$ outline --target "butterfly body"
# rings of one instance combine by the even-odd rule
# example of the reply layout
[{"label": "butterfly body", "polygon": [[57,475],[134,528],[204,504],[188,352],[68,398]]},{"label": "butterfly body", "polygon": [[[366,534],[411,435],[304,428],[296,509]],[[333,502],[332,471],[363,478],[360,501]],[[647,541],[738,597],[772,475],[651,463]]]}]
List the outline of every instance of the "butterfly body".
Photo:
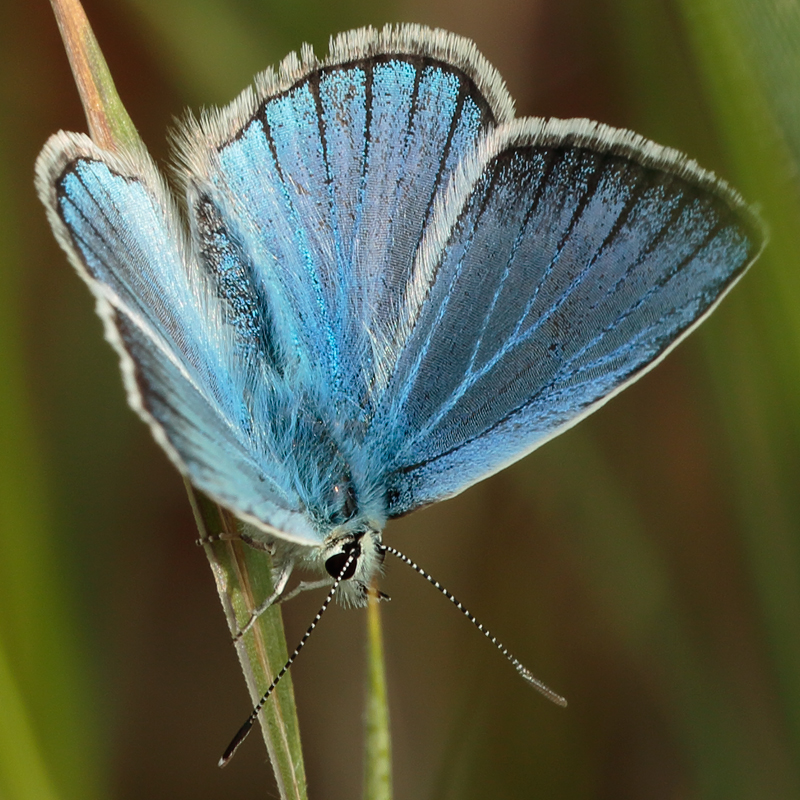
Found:
[{"label": "butterfly body", "polygon": [[344,602],[360,603],[382,561],[381,532],[387,520],[455,494],[516,460],[584,417],[653,366],[709,313],[755,259],[764,241],[758,221],[732,189],[676,152],[587,120],[517,119],[500,77],[466,39],[414,26],[350,32],[334,40],[328,60],[318,61],[307,47],[226,108],[187,122],[178,135],[178,178],[184,198],[181,210],[146,152],[103,152],[84,136],[60,133],[50,139],[37,164],[37,186],[60,242],[95,296],[109,338],[120,356],[130,402],[177,467],[200,489],[250,524],[251,542],[278,546],[286,577],[296,561],[335,577],[351,553],[355,556],[341,587]]}]

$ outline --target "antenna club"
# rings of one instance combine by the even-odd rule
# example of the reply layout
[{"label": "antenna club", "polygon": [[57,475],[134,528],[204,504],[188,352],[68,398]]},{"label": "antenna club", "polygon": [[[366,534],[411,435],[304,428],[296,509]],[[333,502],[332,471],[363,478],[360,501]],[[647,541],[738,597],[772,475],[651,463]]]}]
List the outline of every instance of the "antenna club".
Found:
[{"label": "antenna club", "polygon": [[567,707],[568,704],[566,699],[552,690],[535,677],[524,665],[518,663],[514,665],[521,677],[529,683],[538,691],[550,701],[561,707]]}]

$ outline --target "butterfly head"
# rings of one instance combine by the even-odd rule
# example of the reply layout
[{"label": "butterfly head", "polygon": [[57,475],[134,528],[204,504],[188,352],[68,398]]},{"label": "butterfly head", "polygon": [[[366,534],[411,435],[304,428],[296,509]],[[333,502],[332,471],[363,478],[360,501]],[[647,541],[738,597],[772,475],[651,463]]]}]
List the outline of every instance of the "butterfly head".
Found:
[{"label": "butterfly head", "polygon": [[347,606],[363,606],[367,601],[371,582],[375,575],[380,573],[385,555],[381,548],[381,532],[365,523],[349,530],[334,532],[320,548],[318,557],[324,570],[334,580],[341,575],[341,582],[337,591],[339,602]]}]

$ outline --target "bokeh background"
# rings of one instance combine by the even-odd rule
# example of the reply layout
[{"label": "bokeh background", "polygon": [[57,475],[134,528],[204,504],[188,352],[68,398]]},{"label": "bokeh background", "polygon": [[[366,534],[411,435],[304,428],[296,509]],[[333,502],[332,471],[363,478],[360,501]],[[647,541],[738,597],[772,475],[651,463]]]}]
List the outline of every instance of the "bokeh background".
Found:
[{"label": "bokeh background", "polygon": [[[129,113],[158,161],[168,159],[165,131],[184,108],[227,103],[259,72],[308,40],[323,54],[330,34],[356,26],[406,20],[444,27],[473,38],[506,79],[521,115],[595,118],[681,149],[730,181],[760,208],[772,231],[769,250],[706,324],[654,371],[588,420],[513,467],[457,498],[390,525],[385,538],[436,574],[539,676],[571,701],[565,712],[534,694],[441,597],[399,563],[389,563],[383,587],[394,598],[384,609],[396,798],[800,798],[800,302],[798,160],[800,149],[800,6],[791,0],[295,0],[85,0],[85,5]],[[217,756],[250,708],[247,694],[180,479],[126,405],[116,363],[85,290],[55,245],[32,187],[34,159],[49,133],[86,127],[48,2],[41,0],[0,1],[0,798],[41,800],[276,797],[263,746],[254,736],[225,772],[215,767]],[[351,799],[361,794],[365,615],[334,608],[293,670],[312,798]],[[303,632],[319,601],[311,596],[295,599],[284,611],[290,643]]]}]

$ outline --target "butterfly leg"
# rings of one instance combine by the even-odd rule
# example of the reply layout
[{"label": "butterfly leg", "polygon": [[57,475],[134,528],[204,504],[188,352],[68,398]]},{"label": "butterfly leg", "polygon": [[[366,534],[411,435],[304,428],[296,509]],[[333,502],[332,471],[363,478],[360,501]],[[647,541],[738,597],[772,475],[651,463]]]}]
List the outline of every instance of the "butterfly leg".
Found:
[{"label": "butterfly leg", "polygon": [[331,584],[331,579],[329,578],[313,581],[302,581],[290,592],[280,597],[277,602],[283,603],[295,597],[303,591],[326,587]]},{"label": "butterfly leg", "polygon": [[276,556],[276,547],[273,541],[264,539],[259,536],[256,536],[244,529],[240,532],[236,538],[240,538],[243,542],[253,549],[268,553],[272,556]]},{"label": "butterfly leg", "polygon": [[218,542],[231,541],[242,541],[253,549],[268,553],[273,556],[275,552],[275,547],[273,543],[256,537],[244,530],[233,532],[223,532],[196,539],[194,544],[201,546]]},{"label": "butterfly leg", "polygon": [[294,565],[294,560],[285,560],[275,572],[273,576],[273,591],[252,613],[250,618],[234,637],[234,642],[239,641],[253,626],[262,613],[268,609],[272,604],[279,600],[283,600],[282,596],[292,572]]},{"label": "butterfly leg", "polygon": [[202,546],[222,541],[233,541],[242,538],[239,534],[222,533],[210,535],[204,538],[199,538],[195,540],[195,544],[202,547]]}]

